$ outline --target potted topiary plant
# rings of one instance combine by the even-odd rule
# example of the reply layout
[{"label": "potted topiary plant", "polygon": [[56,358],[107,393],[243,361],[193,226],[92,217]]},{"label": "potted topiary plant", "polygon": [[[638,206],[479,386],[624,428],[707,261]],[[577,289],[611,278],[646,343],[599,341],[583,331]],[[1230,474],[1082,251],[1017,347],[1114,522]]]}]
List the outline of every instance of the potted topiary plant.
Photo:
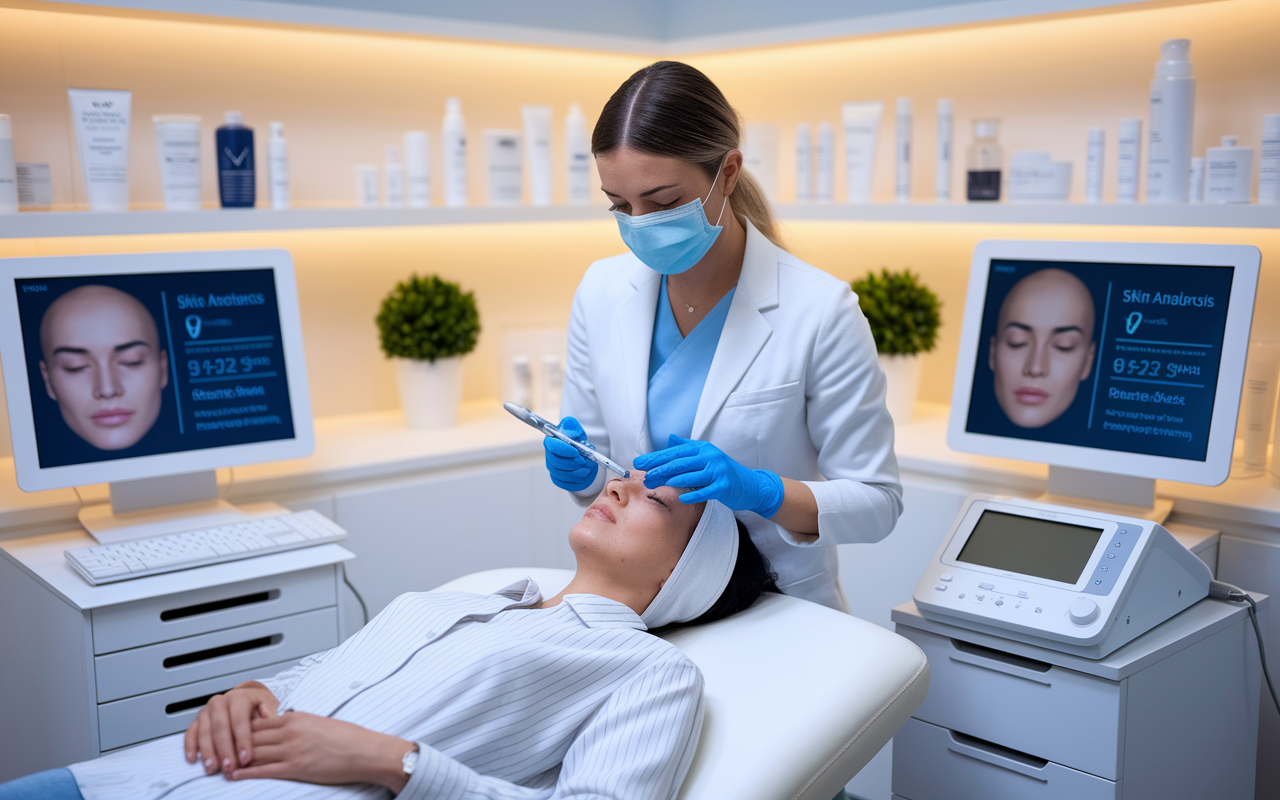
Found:
[{"label": "potted topiary plant", "polygon": [[932,291],[920,283],[910,269],[894,273],[883,267],[879,275],[873,272],[850,284],[858,298],[859,305],[871,328],[888,385],[886,404],[895,421],[902,425],[910,420],[919,385],[921,370],[920,354],[931,351],[935,347],[940,320],[940,301]]},{"label": "potted topiary plant", "polygon": [[458,285],[433,276],[419,277],[415,274],[407,281],[401,282],[384,299],[376,319],[383,353],[395,361],[401,404],[411,428],[432,428],[450,426],[456,422],[462,387],[461,357],[475,348],[480,327],[479,316],[473,293],[462,291]]}]

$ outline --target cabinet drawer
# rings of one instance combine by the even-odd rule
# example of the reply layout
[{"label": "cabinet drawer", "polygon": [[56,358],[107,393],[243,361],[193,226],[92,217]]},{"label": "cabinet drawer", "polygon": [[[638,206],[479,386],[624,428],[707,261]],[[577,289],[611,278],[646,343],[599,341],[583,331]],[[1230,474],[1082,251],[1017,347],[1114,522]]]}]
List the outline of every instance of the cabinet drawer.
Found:
[{"label": "cabinet drawer", "polygon": [[900,625],[895,630],[923,649],[931,666],[930,692],[914,716],[919,719],[1111,780],[1119,780],[1120,738],[1123,728],[1124,684],[979,647]]},{"label": "cabinet drawer", "polygon": [[336,605],[336,579],[333,565],[201,589],[97,609],[92,612],[94,652],[98,655],[214,631],[329,606]]},{"label": "cabinet drawer", "polygon": [[100,705],[98,709],[100,749],[106,751],[186,730],[210,695],[226,692],[243,681],[267,678],[294,665],[296,661],[290,660],[126,699]]},{"label": "cabinet drawer", "polygon": [[895,795],[912,800],[1118,800],[1120,784],[982,741],[912,718],[894,735],[892,789]]},{"label": "cabinet drawer", "polygon": [[337,616],[335,606],[317,610],[187,638],[95,657],[98,702],[103,703],[301,657],[337,646]]}]

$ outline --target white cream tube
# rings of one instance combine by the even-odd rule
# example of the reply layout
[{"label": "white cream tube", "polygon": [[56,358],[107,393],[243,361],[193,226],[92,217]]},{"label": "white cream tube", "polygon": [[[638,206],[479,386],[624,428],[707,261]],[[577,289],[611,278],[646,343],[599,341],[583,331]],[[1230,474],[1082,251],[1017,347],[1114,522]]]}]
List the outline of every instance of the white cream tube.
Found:
[{"label": "white cream tube", "polygon": [[911,202],[911,162],[913,115],[912,101],[910,97],[898,97],[896,105],[895,175],[895,200],[900,203]]},{"label": "white cream tube", "polygon": [[128,156],[131,95],[130,91],[68,89],[68,91],[85,188],[91,211],[128,211]]},{"label": "white cream tube", "polygon": [[843,121],[847,184],[846,189],[847,201],[851,203],[870,203],[871,199],[877,138],[884,107],[883,101],[847,103],[843,104]]},{"label": "white cream tube", "polygon": [[483,131],[487,174],[488,206],[520,206],[522,198],[522,168],[521,131],[488,129]]},{"label": "white cream tube", "polygon": [[818,123],[817,134],[816,166],[815,179],[815,199],[819,202],[833,202],[834,198],[835,168],[835,136],[833,124],[826,121]]},{"label": "white cream tube", "polygon": [[526,174],[531,204],[535,206],[548,206],[552,204],[553,187],[551,143],[551,129],[552,107],[547,105],[522,105],[525,160],[527,167]]},{"label": "white cream tube", "polygon": [[166,210],[199,210],[201,206],[200,136],[200,117],[194,115],[168,114],[152,116],[156,135],[163,196]]},{"label": "white cream tube", "polygon": [[1260,475],[1266,470],[1268,441],[1271,437],[1271,428],[1276,406],[1278,374],[1280,374],[1280,342],[1254,342],[1249,345],[1241,404],[1243,446],[1241,459],[1243,470],[1239,476]]}]

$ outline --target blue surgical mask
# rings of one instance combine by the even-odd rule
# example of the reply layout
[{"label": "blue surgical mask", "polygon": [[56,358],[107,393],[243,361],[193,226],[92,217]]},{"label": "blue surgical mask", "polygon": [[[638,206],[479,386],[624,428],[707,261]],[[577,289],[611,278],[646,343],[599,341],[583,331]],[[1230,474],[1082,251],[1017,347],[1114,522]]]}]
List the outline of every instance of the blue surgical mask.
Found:
[{"label": "blue surgical mask", "polygon": [[[727,194],[715,226],[711,225],[703,209],[703,199],[697,198],[682,206],[639,216],[630,216],[614,210],[621,236],[634,255],[651,268],[664,275],[673,275],[685,272],[701,260],[714,244],[723,228],[719,224],[727,204]],[[723,160],[707,196],[713,192],[723,165]]]}]

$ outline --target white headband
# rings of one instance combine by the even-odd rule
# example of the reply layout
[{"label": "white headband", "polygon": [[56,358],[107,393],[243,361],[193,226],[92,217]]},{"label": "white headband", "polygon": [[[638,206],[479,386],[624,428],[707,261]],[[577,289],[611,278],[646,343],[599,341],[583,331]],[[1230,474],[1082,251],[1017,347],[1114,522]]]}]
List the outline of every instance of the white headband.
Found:
[{"label": "white headband", "polygon": [[674,623],[693,620],[711,608],[727,586],[736,564],[739,542],[736,518],[729,508],[715,500],[709,500],[684,552],[660,591],[640,617],[650,631]]}]

